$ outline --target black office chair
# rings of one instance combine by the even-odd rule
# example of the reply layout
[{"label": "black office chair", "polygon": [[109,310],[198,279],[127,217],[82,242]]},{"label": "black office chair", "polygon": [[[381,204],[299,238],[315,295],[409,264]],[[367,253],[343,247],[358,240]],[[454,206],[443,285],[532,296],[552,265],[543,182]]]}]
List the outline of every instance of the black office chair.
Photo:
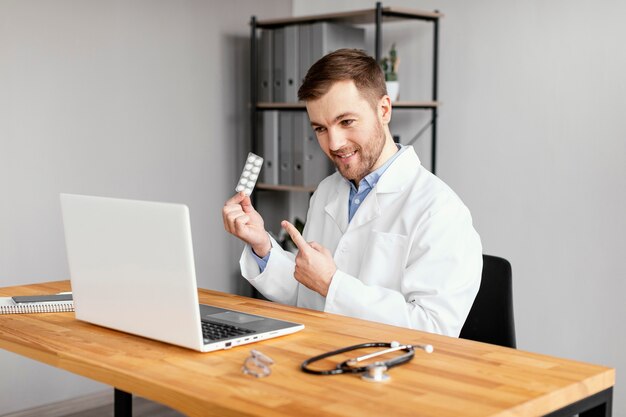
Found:
[{"label": "black office chair", "polygon": [[512,284],[512,271],[510,263],[506,259],[488,255],[483,255],[483,264],[482,279],[479,290],[459,337],[463,338],[512,348],[516,348],[516,342],[513,309]]}]

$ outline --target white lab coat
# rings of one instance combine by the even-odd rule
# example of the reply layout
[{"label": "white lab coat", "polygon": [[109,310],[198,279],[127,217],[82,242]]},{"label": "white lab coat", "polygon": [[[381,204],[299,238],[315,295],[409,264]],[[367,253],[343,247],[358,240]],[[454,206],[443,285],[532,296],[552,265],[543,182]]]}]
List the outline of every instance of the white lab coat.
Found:
[{"label": "white lab coat", "polygon": [[316,241],[330,250],[337,266],[326,298],[298,283],[293,276],[295,266],[293,254],[283,250],[273,239],[270,257],[266,269],[261,273],[249,246],[244,249],[240,261],[243,276],[266,297],[277,302],[452,336],[458,336],[478,291],[482,268],[482,248],[479,236],[474,229],[469,211],[454,192],[439,179],[422,167],[411,146],[391,164],[358,209],[350,223],[348,219],[349,184],[338,172],[324,179],[312,196],[303,235],[307,241]]}]

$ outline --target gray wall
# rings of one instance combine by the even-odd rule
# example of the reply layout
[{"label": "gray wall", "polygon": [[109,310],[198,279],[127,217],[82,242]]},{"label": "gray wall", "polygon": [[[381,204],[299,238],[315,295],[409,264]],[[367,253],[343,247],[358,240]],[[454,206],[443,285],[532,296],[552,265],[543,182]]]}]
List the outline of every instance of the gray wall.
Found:
[{"label": "gray wall", "polygon": [[[218,290],[246,293],[238,272],[238,253],[241,245],[222,231],[221,208],[225,199],[233,193],[247,148],[249,119],[248,106],[249,19],[253,13],[263,18],[291,15],[291,1],[176,1],[22,0],[0,2],[0,287],[68,278],[58,198],[59,192],[68,192],[185,203],[190,207],[199,286]],[[105,386],[0,350],[0,414],[107,389]]]},{"label": "gray wall", "polygon": [[[626,281],[626,116],[626,54],[624,50],[626,1],[517,0],[431,1],[395,0],[387,4],[429,10],[440,9],[445,15],[441,23],[441,100],[439,162],[438,174],[459,193],[471,210],[486,253],[507,257],[513,265],[515,309],[519,348],[615,367],[619,377],[626,369],[626,333],[624,329]],[[392,41],[401,42],[400,78],[403,96],[419,96],[423,86],[411,76],[420,73],[404,34],[419,42],[423,30],[389,25],[384,38],[385,50]],[[295,15],[373,7],[373,1],[334,1],[332,6],[301,0],[294,0]],[[615,393],[614,416],[626,416],[626,387],[618,382]]]}]

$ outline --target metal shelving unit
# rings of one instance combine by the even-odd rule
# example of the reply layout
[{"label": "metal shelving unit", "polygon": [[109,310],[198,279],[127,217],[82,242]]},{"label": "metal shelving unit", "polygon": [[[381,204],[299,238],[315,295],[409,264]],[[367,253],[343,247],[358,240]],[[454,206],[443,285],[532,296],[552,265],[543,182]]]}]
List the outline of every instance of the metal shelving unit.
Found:
[{"label": "metal shelving unit", "polygon": [[[251,71],[251,149],[258,154],[259,138],[257,112],[272,110],[305,111],[305,103],[267,103],[258,101],[258,54],[257,35],[258,29],[273,29],[292,25],[307,24],[324,21],[331,22],[354,24],[375,24],[375,58],[380,63],[382,47],[382,29],[383,23],[405,20],[414,20],[431,22],[433,27],[432,86],[431,100],[422,102],[408,101],[400,101],[392,103],[393,109],[431,111],[431,170],[436,175],[437,143],[438,99],[439,24],[439,20],[444,16],[437,11],[422,11],[403,8],[383,7],[381,2],[377,2],[375,8],[354,11],[258,21],[255,16],[251,17],[250,53]],[[309,187],[275,186],[256,184],[261,189],[267,189],[293,191],[310,191]]]}]

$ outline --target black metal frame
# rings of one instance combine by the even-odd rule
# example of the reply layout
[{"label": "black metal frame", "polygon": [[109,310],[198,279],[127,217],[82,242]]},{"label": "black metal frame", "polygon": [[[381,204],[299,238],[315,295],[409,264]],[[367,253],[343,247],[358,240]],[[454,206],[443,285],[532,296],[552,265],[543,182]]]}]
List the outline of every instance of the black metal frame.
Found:
[{"label": "black metal frame", "polygon": [[605,390],[585,398],[546,415],[543,417],[569,417],[577,415],[580,417],[612,417],[613,386]]},{"label": "black metal frame", "polygon": [[258,73],[257,30],[257,21],[255,16],[252,16],[250,24],[251,30],[250,41],[251,39],[250,52],[250,62],[251,78],[250,76],[251,85],[250,98],[251,106],[250,110],[251,114],[251,148],[253,153],[259,154],[258,147],[258,120],[257,116],[258,98],[258,88],[257,81]]},{"label": "black metal frame", "polygon": [[[439,16],[417,16],[400,12],[383,9],[381,2],[377,2],[375,9],[375,58],[379,63],[382,55],[382,25],[384,16],[433,22],[433,59],[432,100],[436,105],[428,106],[418,105],[401,107],[401,109],[431,109],[431,172],[436,175],[437,139],[437,129],[438,109],[436,104],[438,96],[439,42]],[[251,33],[250,38],[251,42],[250,47],[251,90],[250,94],[251,110],[251,148],[254,153],[258,153],[258,126],[257,111],[278,110],[284,109],[280,106],[259,108],[257,91],[258,85],[258,71],[257,30],[259,26],[255,16],[252,16],[250,21]],[[295,107],[284,110],[293,111],[305,111],[302,107]],[[304,22],[294,22],[293,26]],[[287,23],[282,26],[290,25]],[[267,28],[276,26],[271,25]]]},{"label": "black metal frame", "polygon": [[121,390],[115,387],[114,392],[114,417],[132,417],[132,394]]}]

